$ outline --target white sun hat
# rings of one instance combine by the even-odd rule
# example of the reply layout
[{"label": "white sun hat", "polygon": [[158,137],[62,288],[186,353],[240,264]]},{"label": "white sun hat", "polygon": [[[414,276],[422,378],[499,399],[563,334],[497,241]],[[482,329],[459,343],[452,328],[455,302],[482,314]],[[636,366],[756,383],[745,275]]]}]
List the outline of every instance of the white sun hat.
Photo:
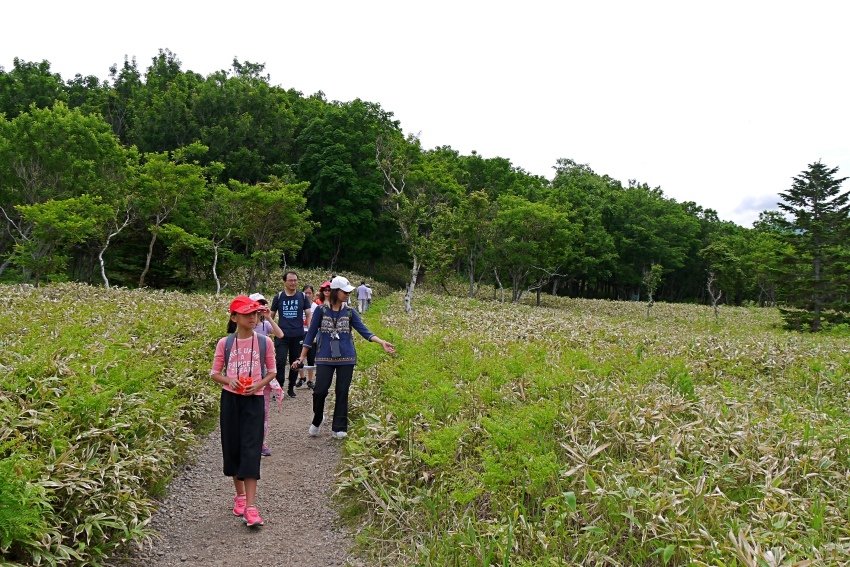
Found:
[{"label": "white sun hat", "polygon": [[331,281],[331,289],[339,289],[345,292],[350,292],[354,290],[354,286],[352,286],[347,278],[340,276],[335,276]]}]

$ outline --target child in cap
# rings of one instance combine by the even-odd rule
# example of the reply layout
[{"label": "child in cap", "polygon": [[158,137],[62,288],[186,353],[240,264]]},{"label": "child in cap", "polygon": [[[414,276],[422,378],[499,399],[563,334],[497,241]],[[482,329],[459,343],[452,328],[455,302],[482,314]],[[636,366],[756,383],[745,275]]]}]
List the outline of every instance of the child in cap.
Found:
[{"label": "child in cap", "polygon": [[262,305],[241,294],[230,303],[230,321],[236,324],[236,332],[218,341],[210,374],[213,380],[222,385],[220,408],[220,424],[224,475],[233,477],[235,492],[233,514],[242,517],[247,526],[260,526],[264,523],[256,507],[257,484],[260,477],[260,457],[263,432],[264,407],[263,390],[276,377],[274,347],[270,339],[254,331]]},{"label": "child in cap", "polygon": [[[258,322],[254,330],[258,334],[266,336],[273,336],[281,339],[285,335],[273,318],[269,316],[268,302],[262,294],[258,293],[252,293],[249,298],[261,304],[264,308],[259,313]],[[280,389],[279,384],[275,378],[269,385],[265,387],[263,392],[264,398],[264,426],[263,441],[261,451],[261,456],[271,456],[271,452],[268,445],[269,417],[271,405],[271,400],[274,389]]]}]

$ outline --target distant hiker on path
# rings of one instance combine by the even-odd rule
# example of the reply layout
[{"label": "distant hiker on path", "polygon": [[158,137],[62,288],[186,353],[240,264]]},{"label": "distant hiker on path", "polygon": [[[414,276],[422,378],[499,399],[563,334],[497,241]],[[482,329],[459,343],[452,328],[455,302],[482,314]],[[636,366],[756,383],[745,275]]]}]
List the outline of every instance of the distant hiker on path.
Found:
[{"label": "distant hiker on path", "polygon": [[365,281],[361,281],[361,285],[357,289],[358,309],[361,314],[366,312],[369,306],[371,298],[371,289],[366,285]]},{"label": "distant hiker on path", "polygon": [[276,377],[274,347],[270,338],[253,332],[258,320],[258,313],[265,308],[245,295],[239,295],[230,304],[230,320],[236,323],[236,331],[218,341],[210,374],[213,380],[222,385],[220,405],[220,422],[223,468],[224,474],[233,478],[236,493],[233,505],[233,514],[242,517],[248,528],[265,524],[256,507],[257,484],[260,477],[260,467],[264,412],[263,389]]},{"label": "distant hiker on path", "polygon": [[310,436],[318,436],[322,424],[325,402],[335,372],[336,373],[335,394],[335,403],[331,429],[333,438],[341,439],[347,437],[348,421],[348,396],[356,360],[356,353],[351,329],[357,330],[366,341],[379,343],[386,352],[391,354],[395,352],[394,346],[371,332],[363,323],[358,313],[353,309],[345,304],[354,288],[345,277],[337,276],[330,281],[330,301],[316,310],[299,358],[291,366],[296,369],[303,365],[309,350],[315,347],[316,381],[313,393],[313,419],[308,431]]},{"label": "distant hiker on path", "polygon": [[[282,380],[287,368],[287,357],[290,364],[297,359],[301,350],[301,343],[305,334],[304,327],[306,315],[306,325],[310,325],[310,302],[302,292],[298,290],[298,274],[293,271],[287,271],[284,276],[285,289],[274,296],[271,306],[271,316],[279,315],[278,323],[284,334],[284,339],[275,339],[277,362],[277,371]],[[287,395],[291,398],[297,397],[294,389],[298,376],[298,370],[290,368],[287,383]]]}]

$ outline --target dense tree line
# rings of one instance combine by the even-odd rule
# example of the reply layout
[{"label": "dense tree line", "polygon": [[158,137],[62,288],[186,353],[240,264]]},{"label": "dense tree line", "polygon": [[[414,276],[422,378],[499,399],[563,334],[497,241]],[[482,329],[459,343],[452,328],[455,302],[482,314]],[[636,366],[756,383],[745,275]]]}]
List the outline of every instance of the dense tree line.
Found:
[{"label": "dense tree line", "polygon": [[[34,281],[62,278],[118,284],[210,288],[220,284],[220,275],[236,268],[246,269],[255,283],[283,262],[330,267],[364,266],[368,269],[401,262],[409,266],[408,290],[425,275],[439,282],[462,277],[472,295],[483,282],[504,289],[515,301],[525,293],[543,290],[583,297],[634,299],[644,296],[647,273],[660,274],[656,299],[706,302],[714,285],[727,303],[805,304],[806,289],[799,279],[801,261],[818,267],[818,309],[840,309],[848,290],[830,283],[847,277],[847,241],[832,237],[847,230],[847,203],[837,202],[825,235],[792,219],[809,201],[790,202],[783,212],[765,211],[752,229],[719,220],[715,211],[666,197],[661,189],[634,181],[624,184],[567,158],[557,161],[553,181],[528,173],[505,159],[461,154],[448,146],[424,151],[378,103],[327,101],[321,92],[310,96],[271,84],[262,64],[234,60],[231,68],[204,76],[183,69],[175,54],[162,49],[143,72],[133,58],[111,68],[108,80],[78,75],[66,82],[44,62],[15,61],[11,70],[0,69],[0,213],[6,229],[0,237],[0,278]],[[814,163],[809,170],[840,193],[834,171]]]}]

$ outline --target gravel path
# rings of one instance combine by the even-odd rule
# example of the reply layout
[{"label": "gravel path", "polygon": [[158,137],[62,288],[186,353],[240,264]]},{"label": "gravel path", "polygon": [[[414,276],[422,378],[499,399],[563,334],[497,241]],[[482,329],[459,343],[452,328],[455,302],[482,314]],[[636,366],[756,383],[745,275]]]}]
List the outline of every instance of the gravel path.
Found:
[{"label": "gravel path", "polygon": [[[294,399],[285,399],[282,413],[278,413],[276,402],[272,402],[269,437],[272,456],[263,457],[258,492],[258,507],[265,522],[264,527],[248,529],[231,511],[234,491],[232,481],[222,474],[220,435],[218,429],[210,434],[197,449],[197,459],[176,476],[163,503],[152,519],[151,525],[159,534],[152,547],[119,564],[124,567],[171,566],[291,565],[313,567],[365,565],[352,555],[350,534],[339,523],[337,513],[330,501],[341,442],[330,438],[330,428],[325,423],[319,437],[308,437],[307,430],[312,414],[312,396],[310,390],[301,388]],[[332,393],[326,405],[326,411],[332,411]]]}]

